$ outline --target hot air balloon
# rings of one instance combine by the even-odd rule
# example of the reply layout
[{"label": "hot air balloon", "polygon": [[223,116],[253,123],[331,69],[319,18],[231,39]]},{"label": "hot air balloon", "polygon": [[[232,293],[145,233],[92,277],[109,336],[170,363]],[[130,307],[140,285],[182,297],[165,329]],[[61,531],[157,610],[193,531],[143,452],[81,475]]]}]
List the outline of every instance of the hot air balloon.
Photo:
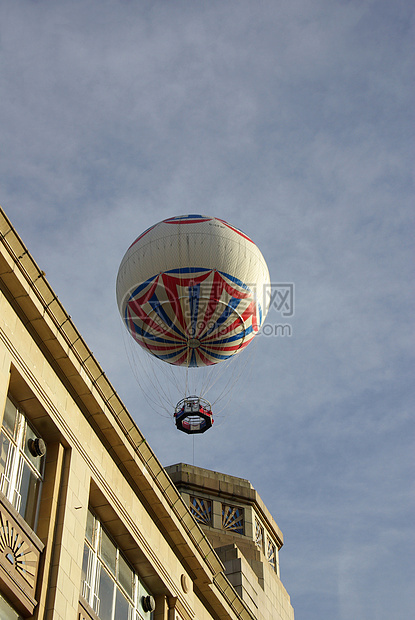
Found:
[{"label": "hot air balloon", "polygon": [[[145,352],[168,365],[184,368],[186,373],[213,366],[240,355],[258,332],[264,321],[268,308],[269,274],[266,263],[259,249],[249,237],[237,228],[218,218],[199,215],[184,215],[166,219],[143,232],[129,247],[120,264],[117,279],[117,302],[121,317],[129,333]],[[174,415],[177,428],[189,434],[201,433],[211,427],[213,421],[210,403],[199,395],[188,394],[185,380],[184,396],[176,406]]]}]

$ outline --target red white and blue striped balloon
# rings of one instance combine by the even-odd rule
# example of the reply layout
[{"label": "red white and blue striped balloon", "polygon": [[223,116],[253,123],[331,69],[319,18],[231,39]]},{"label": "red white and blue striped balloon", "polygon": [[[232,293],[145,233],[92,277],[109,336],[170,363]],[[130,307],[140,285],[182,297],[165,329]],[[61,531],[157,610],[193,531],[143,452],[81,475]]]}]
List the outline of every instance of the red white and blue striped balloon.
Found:
[{"label": "red white and blue striped balloon", "polygon": [[208,366],[227,359],[244,349],[260,329],[267,312],[267,295],[269,288],[269,272],[261,252],[249,237],[223,220],[199,215],[185,215],[164,220],[143,232],[128,249],[120,265],[117,280],[117,300],[120,313],[128,330],[137,343],[157,358],[177,366],[193,367]]}]

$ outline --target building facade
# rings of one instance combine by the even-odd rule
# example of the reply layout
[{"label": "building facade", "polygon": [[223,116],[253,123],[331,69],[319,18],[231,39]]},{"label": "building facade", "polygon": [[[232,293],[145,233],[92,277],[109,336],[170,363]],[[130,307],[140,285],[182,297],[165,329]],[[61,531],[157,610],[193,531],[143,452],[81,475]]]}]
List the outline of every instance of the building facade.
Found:
[{"label": "building facade", "polygon": [[278,554],[283,536],[249,482],[178,464],[165,471],[148,444],[4,212],[0,210],[0,620],[31,618],[38,620],[127,620],[294,619],[293,610],[279,577]]}]

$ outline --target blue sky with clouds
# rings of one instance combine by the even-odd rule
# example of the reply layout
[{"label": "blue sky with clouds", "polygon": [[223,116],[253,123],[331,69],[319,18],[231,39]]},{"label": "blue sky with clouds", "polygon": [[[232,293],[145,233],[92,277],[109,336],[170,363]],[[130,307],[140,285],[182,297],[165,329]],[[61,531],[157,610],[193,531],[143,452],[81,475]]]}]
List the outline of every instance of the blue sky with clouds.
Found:
[{"label": "blue sky with clouds", "polygon": [[[414,614],[413,393],[413,222],[413,9],[410,0],[192,1],[0,1],[0,165],[2,205],[163,464],[194,460],[194,464],[250,479],[284,532],[285,542],[280,558],[282,580],[291,596],[297,620],[406,620]],[[268,324],[290,323],[292,337],[258,336],[249,370],[232,394],[220,425],[194,440],[176,431],[171,421],[156,414],[147,404],[129,366],[115,299],[115,279],[121,258],[135,236],[159,220],[186,212],[219,216],[244,230],[260,247],[268,263],[272,281],[295,283],[295,315],[288,320],[274,306],[267,317]]]}]

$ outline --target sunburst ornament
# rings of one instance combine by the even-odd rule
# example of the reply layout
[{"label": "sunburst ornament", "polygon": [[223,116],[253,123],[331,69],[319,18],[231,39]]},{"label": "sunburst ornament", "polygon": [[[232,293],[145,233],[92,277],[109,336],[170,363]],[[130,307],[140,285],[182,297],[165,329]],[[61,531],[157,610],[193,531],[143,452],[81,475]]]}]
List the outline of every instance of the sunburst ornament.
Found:
[{"label": "sunburst ornament", "polygon": [[244,520],[243,509],[235,506],[223,505],[222,508],[222,528],[228,530],[241,534],[245,533],[244,532]]},{"label": "sunburst ornament", "polygon": [[196,521],[205,525],[211,525],[211,502],[208,500],[200,498],[192,497],[191,500],[190,510]]},{"label": "sunburst ornament", "polygon": [[28,583],[31,588],[35,588],[35,583],[37,564],[37,557],[30,544],[23,537],[22,533],[0,512],[0,553],[4,558],[3,565],[9,566],[9,571],[15,570],[17,574]]}]

